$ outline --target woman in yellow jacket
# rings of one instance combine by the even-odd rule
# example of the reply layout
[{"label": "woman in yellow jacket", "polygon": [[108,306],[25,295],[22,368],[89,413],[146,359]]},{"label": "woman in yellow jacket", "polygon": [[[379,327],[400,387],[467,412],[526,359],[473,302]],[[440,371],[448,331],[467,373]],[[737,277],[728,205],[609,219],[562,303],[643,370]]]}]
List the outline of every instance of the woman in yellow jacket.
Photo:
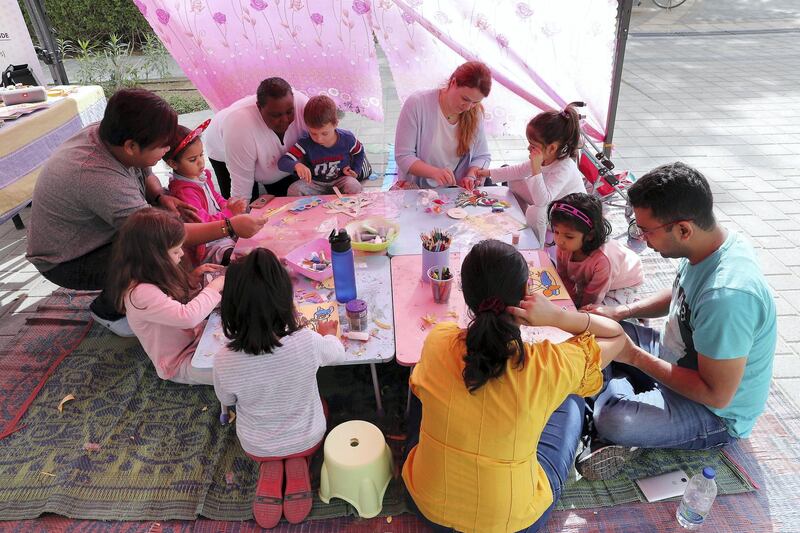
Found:
[{"label": "woman in yellow jacket", "polygon": [[[584,397],[598,393],[603,383],[601,368],[614,359],[622,361],[630,345],[619,324],[609,319],[581,312],[565,311],[541,295],[525,296],[529,272],[525,259],[514,247],[494,239],[478,243],[467,255],[460,270],[463,295],[473,317],[465,331],[453,323],[439,323],[427,336],[419,362],[413,371],[409,382],[416,399],[409,425],[409,453],[403,468],[403,478],[414,505],[435,531],[492,532],[537,531],[544,525],[558,497],[573,462],[583,422]],[[523,343],[519,325],[554,326],[576,335],[563,343]],[[420,428],[417,442],[415,426]],[[421,426],[418,420],[421,401]]]}]

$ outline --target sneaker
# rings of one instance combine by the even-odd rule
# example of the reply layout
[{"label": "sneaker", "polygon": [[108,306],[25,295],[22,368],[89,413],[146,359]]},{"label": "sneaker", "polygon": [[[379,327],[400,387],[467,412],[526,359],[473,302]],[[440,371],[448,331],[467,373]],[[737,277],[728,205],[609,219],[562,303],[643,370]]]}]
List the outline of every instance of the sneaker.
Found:
[{"label": "sneaker", "polygon": [[129,338],[132,337],[136,337],[136,334],[132,331],[126,316],[116,320],[103,319],[92,311],[90,313],[94,321],[100,324],[108,329],[117,336]]},{"label": "sneaker", "polygon": [[634,447],[628,447],[594,441],[591,446],[585,447],[578,457],[576,464],[577,471],[588,480],[602,480],[614,478],[624,467],[625,463],[640,453],[641,449]]},{"label": "sneaker", "polygon": [[282,491],[284,470],[283,460],[261,462],[259,468],[259,478],[257,483],[255,496],[252,507],[255,520],[262,527],[268,529],[274,528],[280,521],[283,509]]},{"label": "sneaker", "polygon": [[294,524],[300,523],[307,517],[310,512],[312,507],[314,494],[311,490],[309,470],[307,459],[305,457],[289,458],[284,461],[286,477],[286,485],[284,495],[283,510],[283,514],[289,523]]}]

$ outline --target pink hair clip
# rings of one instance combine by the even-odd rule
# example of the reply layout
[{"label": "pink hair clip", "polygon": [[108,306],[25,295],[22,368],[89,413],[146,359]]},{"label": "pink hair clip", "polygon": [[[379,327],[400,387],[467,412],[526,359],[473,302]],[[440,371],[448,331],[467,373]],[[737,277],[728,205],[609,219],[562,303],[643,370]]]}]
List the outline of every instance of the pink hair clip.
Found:
[{"label": "pink hair clip", "polygon": [[554,203],[550,211],[559,211],[567,213],[582,221],[587,225],[589,229],[593,229],[593,224],[589,216],[584,213],[575,207],[571,205],[564,203]]},{"label": "pink hair clip", "polygon": [[199,137],[205,130],[209,126],[211,119],[208,119],[205,121],[192,131],[180,142],[172,154],[176,156],[188,145]]}]

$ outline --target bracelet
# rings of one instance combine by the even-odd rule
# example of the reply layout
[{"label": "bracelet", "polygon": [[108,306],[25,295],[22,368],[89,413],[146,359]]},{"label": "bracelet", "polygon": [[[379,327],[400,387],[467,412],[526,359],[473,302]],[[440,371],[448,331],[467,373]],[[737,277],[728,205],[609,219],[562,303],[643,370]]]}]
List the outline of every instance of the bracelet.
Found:
[{"label": "bracelet", "polygon": [[227,224],[223,223],[223,224],[220,229],[223,237],[227,237],[229,236],[229,232]]},{"label": "bracelet", "polygon": [[587,316],[587,321],[586,326],[583,331],[582,334],[584,334],[588,332],[591,325],[591,315],[589,312],[585,311],[584,312]]},{"label": "bracelet", "polygon": [[160,192],[155,198],[152,205],[157,206],[159,205],[159,201],[162,196],[164,196],[164,192]]},{"label": "bracelet", "polygon": [[229,218],[225,218],[224,220],[225,222],[225,226],[229,237],[234,238],[238,237]]},{"label": "bracelet", "polygon": [[623,319],[631,318],[633,316],[632,311],[629,305],[627,304],[623,304],[624,306],[627,310],[626,316]]}]

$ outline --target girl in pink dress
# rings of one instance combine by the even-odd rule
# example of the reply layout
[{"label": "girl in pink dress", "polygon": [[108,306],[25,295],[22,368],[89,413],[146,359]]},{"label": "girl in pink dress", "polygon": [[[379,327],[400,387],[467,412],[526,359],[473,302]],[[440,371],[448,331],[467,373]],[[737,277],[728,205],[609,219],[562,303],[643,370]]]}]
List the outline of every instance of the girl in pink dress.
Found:
[{"label": "girl in pink dress", "polygon": [[[610,296],[614,302],[623,304],[633,300],[636,290],[620,290],[632,288],[642,283],[643,277],[641,260],[636,253],[614,240],[609,240],[611,225],[603,216],[602,205],[599,199],[586,193],[573,193],[551,203],[548,209],[548,218],[553,234],[556,247],[556,268],[567,290],[578,308],[591,304],[600,304]],[[616,291],[616,295],[608,295],[610,291]],[[626,301],[619,302],[620,297]]]}]

